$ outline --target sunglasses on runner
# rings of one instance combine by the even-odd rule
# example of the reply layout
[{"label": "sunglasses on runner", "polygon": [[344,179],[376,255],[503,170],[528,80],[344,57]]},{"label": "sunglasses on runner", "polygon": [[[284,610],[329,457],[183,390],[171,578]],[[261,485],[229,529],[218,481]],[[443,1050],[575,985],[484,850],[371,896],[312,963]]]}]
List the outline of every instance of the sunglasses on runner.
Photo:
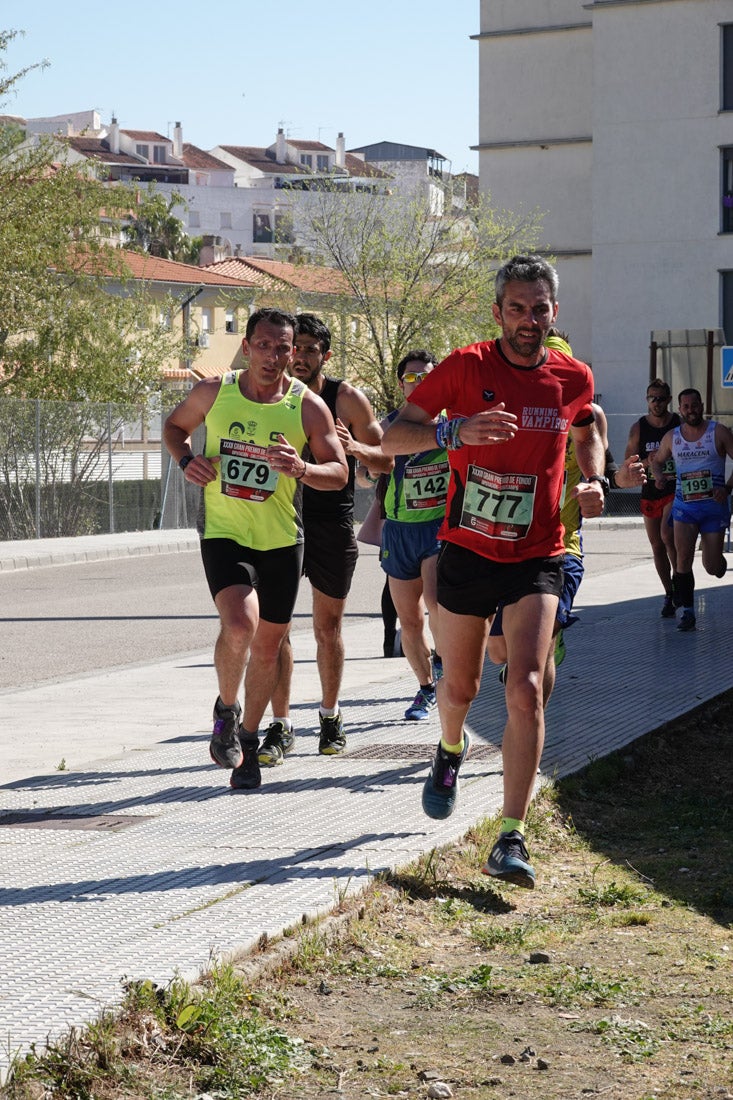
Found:
[{"label": "sunglasses on runner", "polygon": [[666,396],[652,395],[648,395],[647,400],[652,402],[659,403],[667,403],[671,399],[669,396],[665,397]]},{"label": "sunglasses on runner", "polygon": [[402,382],[410,384],[413,383],[418,383],[428,376],[429,372],[405,372],[402,377]]}]

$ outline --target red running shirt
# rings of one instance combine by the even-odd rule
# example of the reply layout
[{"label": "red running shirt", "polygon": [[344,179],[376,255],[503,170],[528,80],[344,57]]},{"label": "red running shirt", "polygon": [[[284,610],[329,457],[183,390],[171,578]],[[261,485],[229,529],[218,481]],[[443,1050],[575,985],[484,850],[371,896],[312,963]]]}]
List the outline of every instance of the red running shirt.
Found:
[{"label": "red running shirt", "polygon": [[555,350],[547,350],[544,363],[530,369],[513,365],[500,352],[497,341],[488,341],[454,351],[427,376],[408,399],[433,418],[445,409],[449,417],[468,417],[502,403],[518,417],[518,431],[513,440],[482,446],[466,446],[448,452],[451,470],[445,519],[438,537],[502,563],[563,554],[563,528],[560,515],[563,494],[566,441],[570,425],[589,423],[594,417],[590,406],[594,390],[592,373],[587,365]]}]

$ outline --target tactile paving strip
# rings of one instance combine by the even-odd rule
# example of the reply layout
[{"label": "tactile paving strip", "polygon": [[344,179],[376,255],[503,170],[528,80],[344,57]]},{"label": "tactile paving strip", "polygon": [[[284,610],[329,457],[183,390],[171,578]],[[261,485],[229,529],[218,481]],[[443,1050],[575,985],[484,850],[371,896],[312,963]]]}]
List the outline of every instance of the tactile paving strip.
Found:
[{"label": "tactile paving strip", "polygon": [[[497,812],[501,802],[501,735],[506,710],[495,667],[487,665],[481,691],[468,717],[473,749],[462,770],[460,805],[451,819],[435,823],[421,814],[420,794],[438,735],[437,715],[422,723],[406,723],[402,716],[415,684],[400,661],[396,673],[375,684],[360,665],[360,686],[342,699],[350,749],[343,757],[319,757],[313,705],[293,707],[297,745],[282,767],[265,772],[260,791],[230,792],[225,774],[207,762],[208,731],[194,726],[166,742],[76,771],[37,776],[0,787],[0,820],[19,822],[17,815],[105,822],[101,829],[0,827],[0,927],[4,964],[0,974],[0,1076],[14,1053],[94,1018],[100,1009],[120,1003],[125,978],[148,978],[163,984],[177,974],[193,978],[214,959],[231,956],[310,917],[329,912],[343,895],[356,893],[379,870],[409,863],[424,852],[458,838],[480,817]],[[622,593],[612,578],[587,578],[581,593],[582,620],[567,635],[568,652],[548,712],[543,775],[561,776],[625,744],[731,686],[733,672],[726,646],[733,603],[729,581],[717,583],[710,598],[700,584],[698,631],[685,636],[660,617],[655,583],[649,569],[624,571]],[[354,638],[348,639],[347,655],[363,661]]]}]

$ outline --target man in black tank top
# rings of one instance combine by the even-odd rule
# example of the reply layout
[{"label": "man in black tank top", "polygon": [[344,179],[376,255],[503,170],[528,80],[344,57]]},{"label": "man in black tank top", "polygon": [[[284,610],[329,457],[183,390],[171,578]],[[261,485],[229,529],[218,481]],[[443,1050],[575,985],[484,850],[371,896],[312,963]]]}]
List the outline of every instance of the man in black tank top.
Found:
[{"label": "man in black tank top", "polygon": [[[394,463],[380,448],[382,431],[365,394],[345,381],[323,375],[323,367],[330,357],[331,334],[324,322],[312,314],[298,314],[293,354],[289,371],[325,402],[334,418],[338,435],[346,453],[349,469],[348,483],[342,490],[311,493],[304,485],[302,499],[304,538],[303,574],[311,581],[313,600],[313,623],[317,646],[317,659],[322,696],[319,712],[320,731],[319,752],[324,755],[338,754],[346,748],[339,697],[345,655],[342,634],[342,620],[358,554],[354,530],[354,476],[357,463],[388,473]],[[292,744],[292,727],[288,716],[292,670],[292,651],[289,642],[282,649],[281,676],[272,700],[273,722],[260,749],[260,764],[270,766],[281,763],[284,755],[281,742]]]},{"label": "man in black tank top", "polygon": [[656,487],[651,469],[651,463],[665,434],[680,423],[679,414],[669,412],[671,393],[668,384],[661,379],[657,378],[649,383],[646,394],[648,411],[631,427],[625,456],[638,455],[644,466],[647,478],[641,492],[641,509],[648,539],[652,548],[655,567],[664,588],[665,598],[661,613],[662,617],[671,618],[675,616],[675,607],[672,596],[672,574],[677,571],[673,528],[669,518],[675,491],[675,473],[673,468],[668,471],[669,477],[663,488]]}]

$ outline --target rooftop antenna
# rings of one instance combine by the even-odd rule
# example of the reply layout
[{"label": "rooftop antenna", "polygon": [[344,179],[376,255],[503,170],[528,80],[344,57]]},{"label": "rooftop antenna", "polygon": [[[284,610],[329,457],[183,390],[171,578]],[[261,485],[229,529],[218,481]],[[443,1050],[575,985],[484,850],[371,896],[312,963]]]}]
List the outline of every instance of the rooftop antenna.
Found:
[{"label": "rooftop antenna", "polygon": [[321,142],[321,135],[322,131],[327,130],[332,130],[334,127],[330,124],[323,124],[318,127],[318,141]]}]

